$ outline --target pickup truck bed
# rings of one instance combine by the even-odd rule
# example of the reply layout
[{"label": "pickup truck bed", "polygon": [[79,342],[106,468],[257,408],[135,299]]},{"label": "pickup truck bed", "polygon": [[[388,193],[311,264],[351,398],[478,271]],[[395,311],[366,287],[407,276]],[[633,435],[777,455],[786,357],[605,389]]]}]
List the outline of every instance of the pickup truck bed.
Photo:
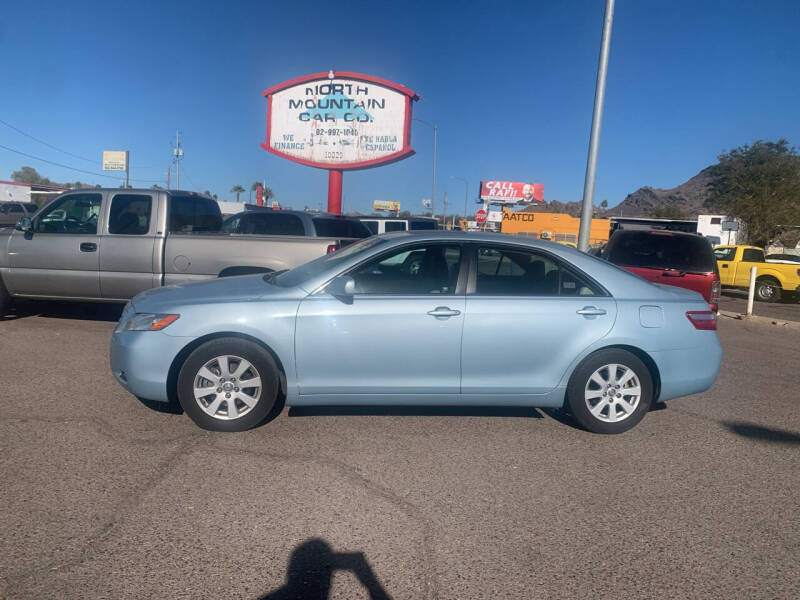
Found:
[{"label": "pickup truck bed", "polygon": [[220,232],[221,214],[215,200],[190,192],[177,191],[116,189],[86,189],[69,192],[54,199],[21,229],[0,229],[0,313],[4,314],[12,297],[122,302],[149,288],[222,276],[289,269],[325,254],[330,246],[337,246],[350,240],[317,237],[236,235]]}]

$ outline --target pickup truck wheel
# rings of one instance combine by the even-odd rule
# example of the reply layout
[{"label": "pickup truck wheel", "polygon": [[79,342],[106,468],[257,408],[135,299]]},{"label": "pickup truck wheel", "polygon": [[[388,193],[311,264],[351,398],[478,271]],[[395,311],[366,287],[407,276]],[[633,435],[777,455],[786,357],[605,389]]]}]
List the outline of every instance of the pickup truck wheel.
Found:
[{"label": "pickup truck wheel", "polygon": [[0,279],[0,319],[6,316],[11,306],[12,299],[5,286],[1,278]]},{"label": "pickup truck wheel", "polygon": [[781,287],[779,282],[771,278],[764,278],[756,281],[755,291],[755,295],[758,300],[768,302],[778,302],[781,298]]},{"label": "pickup truck wheel", "polygon": [[649,410],[653,397],[653,383],[649,370],[639,358],[625,350],[610,348],[593,353],[581,362],[572,374],[567,389],[567,395],[570,411],[580,424],[590,431],[603,434],[616,434],[625,432],[638,424]]},{"label": "pickup truck wheel", "polygon": [[190,354],[181,368],[177,386],[179,402],[186,413],[200,427],[214,431],[239,432],[255,427],[263,422],[274,406],[279,388],[279,372],[272,357],[263,348],[252,342],[236,338],[220,338],[201,345]]}]

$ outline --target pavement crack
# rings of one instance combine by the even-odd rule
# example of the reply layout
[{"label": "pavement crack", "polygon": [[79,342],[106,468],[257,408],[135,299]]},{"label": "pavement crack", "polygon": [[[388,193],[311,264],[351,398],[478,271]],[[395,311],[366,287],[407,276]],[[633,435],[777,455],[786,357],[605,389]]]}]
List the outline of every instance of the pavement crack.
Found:
[{"label": "pavement crack", "polygon": [[[99,547],[111,538],[116,528],[134,509],[140,505],[144,497],[170,475],[180,459],[185,458],[202,437],[206,437],[201,432],[184,440],[172,451],[162,458],[153,469],[152,474],[143,481],[130,493],[124,495],[122,499],[110,512],[110,518],[100,525],[93,533],[88,536],[82,548],[76,552],[74,558],[63,561],[56,565],[50,564],[49,560],[19,573],[5,577],[6,587],[4,591],[9,596],[13,592],[24,592],[22,585],[28,579],[46,574],[51,571],[65,572],[85,564],[95,556]],[[85,420],[73,420],[73,422],[85,422]]]}]

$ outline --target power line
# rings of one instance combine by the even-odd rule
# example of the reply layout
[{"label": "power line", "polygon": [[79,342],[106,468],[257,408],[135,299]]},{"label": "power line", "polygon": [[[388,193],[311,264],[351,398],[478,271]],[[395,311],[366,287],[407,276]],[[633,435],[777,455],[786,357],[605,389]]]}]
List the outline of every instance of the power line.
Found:
[{"label": "power line", "polygon": [[[116,177],[114,176],[73,167],[28,154],[0,144],[0,148],[26,157],[56,166],[83,173],[106,178],[114,179],[118,181],[124,181],[124,178]],[[131,179],[131,181],[137,181],[149,183],[158,183],[163,180]]]},{"label": "power line", "polygon": [[0,119],[0,123],[16,131],[21,134],[42,144],[48,147],[57,151],[68,155],[88,162],[95,163],[96,161],[84,157],[61,149],[30,134]]}]

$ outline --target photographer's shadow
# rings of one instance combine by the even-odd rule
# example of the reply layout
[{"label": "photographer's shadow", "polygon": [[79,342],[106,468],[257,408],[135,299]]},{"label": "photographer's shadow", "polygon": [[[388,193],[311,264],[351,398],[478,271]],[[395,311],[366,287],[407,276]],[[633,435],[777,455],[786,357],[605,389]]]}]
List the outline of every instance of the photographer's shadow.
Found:
[{"label": "photographer's shadow", "polygon": [[327,600],[329,596],[333,574],[337,570],[349,571],[354,574],[373,600],[389,600],[390,596],[381,585],[363,553],[335,553],[329,544],[322,539],[314,538],[305,541],[294,549],[289,561],[286,583],[281,587],[263,596],[261,600],[294,600],[298,599]]}]

